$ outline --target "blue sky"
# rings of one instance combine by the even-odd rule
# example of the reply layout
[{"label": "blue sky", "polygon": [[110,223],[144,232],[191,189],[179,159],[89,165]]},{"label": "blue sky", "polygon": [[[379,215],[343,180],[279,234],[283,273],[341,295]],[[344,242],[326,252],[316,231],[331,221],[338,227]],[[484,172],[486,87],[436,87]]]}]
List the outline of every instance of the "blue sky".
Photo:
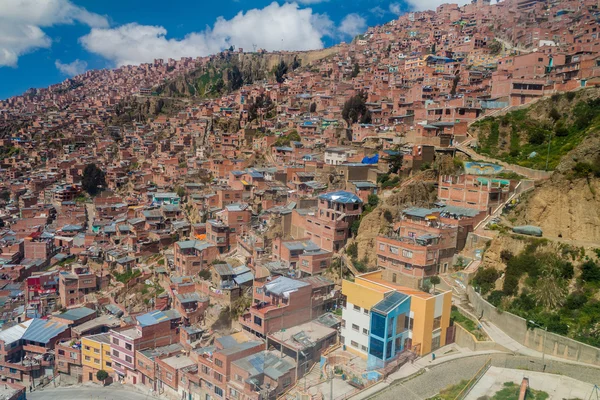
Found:
[{"label": "blue sky", "polygon": [[396,0],[298,0],[292,4],[281,1],[265,0],[221,0],[217,1],[149,0],[0,0],[0,99],[19,94],[32,87],[44,87],[86,70],[152,61],[153,57],[162,58],[212,54],[230,45],[251,50],[251,43],[270,50],[285,49],[300,50],[330,46],[363,31],[367,27],[387,22],[410,9],[419,8],[418,4]]}]

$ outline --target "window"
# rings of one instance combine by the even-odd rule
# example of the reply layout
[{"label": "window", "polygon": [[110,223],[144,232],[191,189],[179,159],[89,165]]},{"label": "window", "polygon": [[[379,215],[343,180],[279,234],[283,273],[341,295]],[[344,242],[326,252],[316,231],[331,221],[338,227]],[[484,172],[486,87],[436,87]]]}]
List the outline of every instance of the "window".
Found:
[{"label": "window", "polygon": [[434,318],[433,325],[433,330],[439,329],[441,326],[441,316],[439,317]]},{"label": "window", "polygon": [[92,359],[88,356],[86,356],[84,357],[85,361],[89,361]]},{"label": "window", "polygon": [[365,308],[364,310],[363,308],[363,312],[365,315],[369,315],[369,310]]},{"label": "window", "polygon": [[243,377],[237,374],[235,374],[235,380],[239,382],[242,382],[243,381]]},{"label": "window", "polygon": [[414,257],[413,256],[413,255],[412,251],[408,250],[402,250],[402,253],[403,257],[410,258]]},{"label": "window", "polygon": [[215,365],[218,367],[222,367],[223,365],[223,364],[222,360],[218,359],[215,359]]},{"label": "window", "polygon": [[389,249],[392,254],[399,254],[398,248],[397,247],[389,246]]},{"label": "window", "polygon": [[369,333],[368,329],[364,328],[363,329],[363,334],[368,335]]},{"label": "window", "polygon": [[88,351],[89,351],[92,349],[88,346],[84,346],[84,349]]},{"label": "window", "polygon": [[106,367],[112,367],[112,363],[110,362],[105,362]]},{"label": "window", "polygon": [[214,372],[214,377],[217,381],[222,382],[223,380],[223,375],[217,372]]},{"label": "window", "polygon": [[223,390],[220,388],[216,386],[215,385],[214,390],[215,394],[220,397],[224,396],[223,395]]},{"label": "window", "polygon": [[366,346],[362,345],[361,346],[361,350],[365,352],[369,351],[368,350],[368,348]]},{"label": "window", "polygon": [[254,316],[254,324],[258,326],[262,326],[262,319],[260,317],[256,316]]},{"label": "window", "polygon": [[78,357],[77,358],[77,353],[73,352],[70,352],[70,358],[73,359],[77,359]]},{"label": "window", "polygon": [[173,375],[169,372],[166,372],[166,377],[168,380],[172,380],[173,379]]},{"label": "window", "polygon": [[94,362],[95,364],[99,364],[100,362],[100,360],[96,358],[94,358]]},{"label": "window", "polygon": [[354,347],[359,348],[359,346],[357,342],[355,341],[351,341],[351,346]]},{"label": "window", "polygon": [[359,331],[359,326],[355,324],[352,324],[352,329],[355,331]]},{"label": "window", "polygon": [[100,352],[100,350],[95,348],[94,351],[95,354],[99,354]]},{"label": "window", "polygon": [[205,374],[210,374],[210,370],[207,366],[203,365],[201,365],[201,371]]},{"label": "window", "polygon": [[235,389],[231,388],[230,389],[230,397],[234,398],[238,398],[238,393]]},{"label": "window", "polygon": [[381,243],[379,245],[379,249],[380,251],[384,251],[385,249],[385,244]]},{"label": "window", "polygon": [[119,340],[117,338],[113,338],[112,341],[113,344],[118,345],[119,345]]},{"label": "window", "polygon": [[359,311],[361,311],[361,307],[360,307],[356,305],[353,306],[354,310],[355,311],[361,312]]},{"label": "window", "polygon": [[132,345],[128,343],[127,344],[126,342],[125,347],[127,350],[132,350]]},{"label": "window", "polygon": [[126,355],[125,357],[125,361],[129,363],[133,362],[132,361],[132,360],[131,356]]},{"label": "window", "polygon": [[119,351],[115,350],[113,350],[113,356],[117,357],[121,356],[120,355]]},{"label": "window", "polygon": [[284,389],[285,388],[286,388],[291,385],[291,376],[290,378],[289,376],[284,378],[282,384]]}]

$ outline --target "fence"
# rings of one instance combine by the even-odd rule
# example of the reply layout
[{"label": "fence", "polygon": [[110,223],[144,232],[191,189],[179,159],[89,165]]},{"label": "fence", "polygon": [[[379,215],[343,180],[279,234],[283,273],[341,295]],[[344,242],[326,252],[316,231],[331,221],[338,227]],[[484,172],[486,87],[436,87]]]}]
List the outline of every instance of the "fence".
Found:
[{"label": "fence", "polygon": [[467,384],[456,397],[455,400],[462,400],[466,398],[466,397],[472,389],[479,381],[491,366],[491,358],[486,361],[486,362],[475,375],[471,379]]}]

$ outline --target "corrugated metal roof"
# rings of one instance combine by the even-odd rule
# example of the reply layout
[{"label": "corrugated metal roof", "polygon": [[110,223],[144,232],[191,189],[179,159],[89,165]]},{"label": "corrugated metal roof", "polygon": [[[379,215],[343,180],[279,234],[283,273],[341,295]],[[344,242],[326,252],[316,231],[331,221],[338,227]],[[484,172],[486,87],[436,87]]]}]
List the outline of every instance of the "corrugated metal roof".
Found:
[{"label": "corrugated metal roof", "polygon": [[5,345],[7,345],[20,340],[28,328],[34,320],[32,319],[19,324],[0,332],[0,341],[3,341]]},{"label": "corrugated metal roof", "polygon": [[92,314],[95,314],[95,311],[86,307],[79,307],[81,308],[77,308],[71,309],[59,315],[60,318],[72,321],[76,321],[80,319],[84,318]]},{"label": "corrugated metal roof", "polygon": [[338,191],[334,192],[327,193],[319,195],[319,198],[324,200],[346,204],[351,203],[362,203],[362,201],[359,197],[352,193],[345,191]]},{"label": "corrugated metal roof", "polygon": [[22,338],[28,341],[45,344],[63,332],[68,329],[68,325],[62,323],[57,321],[40,319],[33,319]]}]

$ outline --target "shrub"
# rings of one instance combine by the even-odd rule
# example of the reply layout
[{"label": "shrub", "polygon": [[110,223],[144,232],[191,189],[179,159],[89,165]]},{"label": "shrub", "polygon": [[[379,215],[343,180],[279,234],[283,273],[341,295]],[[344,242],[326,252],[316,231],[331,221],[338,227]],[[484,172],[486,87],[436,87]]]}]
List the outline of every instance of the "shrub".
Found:
[{"label": "shrub", "polygon": [[528,140],[530,144],[535,145],[539,145],[543,144],[546,139],[546,135],[540,130],[533,130],[529,135]]},{"label": "shrub", "polygon": [[558,121],[562,116],[558,110],[554,107],[553,106],[549,113],[550,118],[554,120],[554,122]]},{"label": "shrub", "polygon": [[500,257],[503,262],[506,263],[511,259],[514,257],[513,253],[508,250],[502,250],[500,254]]},{"label": "shrub", "polygon": [[600,268],[593,260],[587,260],[581,267],[582,272],[581,275],[581,279],[585,282],[600,282]]},{"label": "shrub", "polygon": [[566,96],[567,100],[571,101],[575,98],[576,94],[575,92],[567,92],[565,98]]},{"label": "shrub", "polygon": [[503,298],[505,297],[505,293],[502,291],[496,290],[491,292],[487,299],[489,303],[495,306],[495,307],[499,307],[501,303]]},{"label": "shrub", "polygon": [[480,287],[480,292],[485,295],[494,288],[496,280],[500,277],[500,272],[492,268],[482,268],[478,270],[478,271],[473,280],[474,284]]},{"label": "shrub", "polygon": [[390,210],[385,210],[383,214],[384,219],[389,223],[392,223],[393,221],[393,216]]},{"label": "shrub", "polygon": [[583,307],[587,302],[587,297],[584,293],[578,292],[577,292],[570,294],[567,298],[565,303],[565,307],[570,310],[577,310]]},{"label": "shrub", "polygon": [[358,246],[356,242],[354,242],[347,246],[346,250],[346,254],[352,258],[357,258],[358,256]]}]

